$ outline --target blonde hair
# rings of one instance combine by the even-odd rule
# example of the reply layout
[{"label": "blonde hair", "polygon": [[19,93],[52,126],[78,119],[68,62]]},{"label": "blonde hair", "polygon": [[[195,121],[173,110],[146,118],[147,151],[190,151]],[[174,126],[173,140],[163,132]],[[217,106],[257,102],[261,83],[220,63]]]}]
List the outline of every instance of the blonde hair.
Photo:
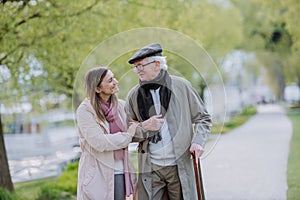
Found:
[{"label": "blonde hair", "polygon": [[[101,98],[99,94],[95,92],[96,87],[99,87],[101,84],[108,71],[108,67],[104,67],[100,66],[102,67],[96,67],[92,68],[86,73],[85,78],[85,85],[87,98],[89,99],[91,104],[95,111],[97,116],[101,121],[105,121],[106,119],[101,107]],[[118,104],[118,101],[117,96],[114,94],[110,96],[110,101],[115,108]]]}]

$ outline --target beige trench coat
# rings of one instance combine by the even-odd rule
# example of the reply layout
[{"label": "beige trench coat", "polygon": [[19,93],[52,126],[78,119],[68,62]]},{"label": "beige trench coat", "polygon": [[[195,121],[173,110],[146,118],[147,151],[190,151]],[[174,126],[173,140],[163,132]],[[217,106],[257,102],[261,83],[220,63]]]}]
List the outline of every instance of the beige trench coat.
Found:
[{"label": "beige trench coat", "polygon": [[[170,101],[168,110],[166,114],[166,118],[173,143],[178,169],[179,176],[181,183],[184,200],[192,200],[197,199],[197,197],[193,167],[193,163],[190,157],[189,147],[193,142],[204,146],[208,136],[212,122],[211,118],[206,109],[204,104],[198,94],[189,82],[177,76],[170,76],[172,80],[171,90],[173,91]],[[139,167],[138,190],[138,200],[151,200],[152,194],[151,183],[152,185],[151,170],[150,157],[148,149],[148,142],[147,138],[153,134],[153,132],[145,131],[140,128],[137,128],[136,134],[133,140],[139,142]],[[137,100],[138,85],[130,91],[127,98],[125,108],[128,121],[133,120],[142,121],[141,117],[139,114],[137,103],[138,99]]]},{"label": "beige trench coat", "polygon": [[[105,134],[110,132],[108,122],[103,122],[98,119],[94,110],[89,100],[85,99],[77,109],[76,116],[80,145],[82,150],[82,154],[79,163],[78,174],[77,197],[78,200],[114,200],[114,160],[113,151],[122,148],[126,148],[133,138],[128,132],[121,132],[113,134]],[[119,106],[118,108],[121,119],[125,120],[124,101],[119,100]],[[132,183],[136,184],[134,167],[130,161],[130,165],[129,168],[131,173]]]}]

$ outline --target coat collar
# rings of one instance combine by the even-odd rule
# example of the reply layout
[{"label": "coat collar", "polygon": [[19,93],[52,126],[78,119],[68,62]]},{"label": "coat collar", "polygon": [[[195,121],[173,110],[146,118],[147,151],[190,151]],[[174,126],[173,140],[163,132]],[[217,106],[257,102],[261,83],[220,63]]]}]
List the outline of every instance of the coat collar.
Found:
[{"label": "coat collar", "polygon": [[95,117],[96,122],[103,128],[105,129],[106,133],[110,133],[109,127],[109,123],[105,120],[106,121],[101,121],[97,116],[95,111],[89,99],[87,98],[85,98],[83,102],[83,104],[87,106],[88,111],[90,111]]}]

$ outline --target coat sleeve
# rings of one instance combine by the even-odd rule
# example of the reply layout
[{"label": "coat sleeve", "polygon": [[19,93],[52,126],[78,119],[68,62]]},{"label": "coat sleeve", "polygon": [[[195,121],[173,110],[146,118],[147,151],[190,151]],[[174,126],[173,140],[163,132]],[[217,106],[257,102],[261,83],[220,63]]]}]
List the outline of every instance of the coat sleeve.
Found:
[{"label": "coat sleeve", "polygon": [[[133,90],[131,90],[128,94],[128,95],[125,102],[125,109],[127,124],[130,125],[128,124],[132,121],[139,121],[137,115],[134,111],[133,94]],[[136,129],[136,131],[135,135],[132,140],[132,142],[140,142],[144,141],[146,137],[145,135],[147,134],[145,130],[143,130],[139,125]]]},{"label": "coat sleeve", "polygon": [[100,125],[95,119],[94,113],[84,106],[80,106],[77,111],[76,116],[78,128],[81,134],[81,135],[89,145],[89,146],[95,150],[100,152],[116,150],[127,147],[130,142],[131,142],[132,138],[132,137],[129,133],[125,132],[120,132],[113,134],[105,134],[103,129]]},{"label": "coat sleeve", "polygon": [[192,86],[191,84],[187,84],[187,95],[189,104],[189,108],[192,122],[194,125],[194,135],[191,143],[195,143],[199,144],[203,147],[204,147],[211,129],[212,123],[211,115],[207,112],[205,105],[201,98],[197,92]]}]

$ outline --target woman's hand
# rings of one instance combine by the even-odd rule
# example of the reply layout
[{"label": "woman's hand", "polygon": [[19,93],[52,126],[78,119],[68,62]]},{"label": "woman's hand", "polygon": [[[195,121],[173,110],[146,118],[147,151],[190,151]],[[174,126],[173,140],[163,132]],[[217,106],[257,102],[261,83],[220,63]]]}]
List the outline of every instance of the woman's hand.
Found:
[{"label": "woman's hand", "polygon": [[137,124],[138,126],[138,122],[130,122],[130,126],[128,128],[127,132],[130,133],[131,136],[133,137],[135,135]]}]

